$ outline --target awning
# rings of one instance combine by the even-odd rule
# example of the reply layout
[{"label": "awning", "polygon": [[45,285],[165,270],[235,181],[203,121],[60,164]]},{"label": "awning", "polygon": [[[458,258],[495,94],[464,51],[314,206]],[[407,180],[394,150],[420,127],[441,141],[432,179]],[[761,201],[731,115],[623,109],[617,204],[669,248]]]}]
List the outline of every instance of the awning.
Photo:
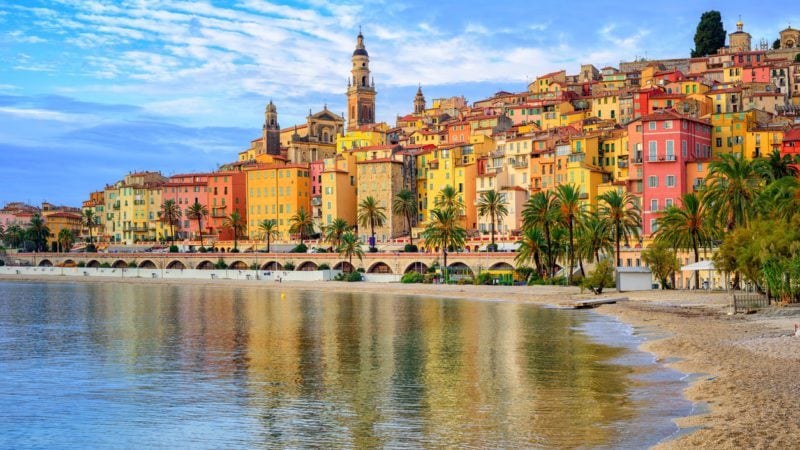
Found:
[{"label": "awning", "polygon": [[681,267],[681,271],[691,271],[712,270],[716,270],[715,266],[712,260],[704,260],[706,261],[701,261],[683,266]]}]

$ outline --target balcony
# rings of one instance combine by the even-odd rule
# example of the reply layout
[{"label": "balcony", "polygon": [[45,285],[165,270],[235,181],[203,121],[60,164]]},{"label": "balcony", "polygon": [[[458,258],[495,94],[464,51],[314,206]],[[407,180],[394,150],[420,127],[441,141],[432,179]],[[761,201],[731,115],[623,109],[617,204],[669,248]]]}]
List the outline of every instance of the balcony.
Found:
[{"label": "balcony", "polygon": [[311,198],[311,205],[314,206],[321,206],[322,202],[322,201],[321,197],[317,196]]},{"label": "balcony", "polygon": [[529,166],[528,161],[527,159],[523,159],[521,160],[513,160],[511,161],[511,165],[515,168],[526,168]]},{"label": "balcony", "polygon": [[657,162],[675,162],[676,160],[676,155],[672,154],[674,155],[660,155],[655,158],[648,158],[648,162],[654,163]]},{"label": "balcony", "polygon": [[225,206],[221,208],[212,208],[211,213],[211,217],[216,218],[223,218],[227,217],[226,210]]},{"label": "balcony", "polygon": [[637,156],[633,158],[632,159],[632,163],[635,164],[642,164],[643,162],[643,160],[641,156]]},{"label": "balcony", "polygon": [[620,160],[619,160],[617,164],[618,168],[627,168],[628,166],[628,161]]},{"label": "balcony", "polygon": [[573,154],[569,155],[568,162],[571,163],[581,163],[585,161],[586,154],[582,153],[575,153],[577,154]]}]

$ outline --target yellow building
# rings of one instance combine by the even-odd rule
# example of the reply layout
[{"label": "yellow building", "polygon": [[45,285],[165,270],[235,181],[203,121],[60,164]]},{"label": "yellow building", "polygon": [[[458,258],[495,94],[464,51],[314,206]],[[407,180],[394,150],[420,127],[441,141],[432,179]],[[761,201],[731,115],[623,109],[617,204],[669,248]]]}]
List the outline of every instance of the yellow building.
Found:
[{"label": "yellow building", "polygon": [[279,239],[290,240],[294,237],[290,235],[289,229],[292,224],[291,219],[301,208],[311,215],[311,183],[308,164],[275,164],[271,165],[259,165],[245,170],[247,177],[247,199],[248,211],[247,235],[253,240],[261,240],[262,237],[257,225],[264,220],[277,220]]},{"label": "yellow building", "polygon": [[344,220],[352,226],[356,225],[357,213],[356,155],[351,152],[346,152],[336,157],[325,159],[322,174],[321,191],[322,189],[321,201],[322,221],[323,225],[328,225],[338,218]]},{"label": "yellow building", "polygon": [[381,123],[361,126],[348,131],[341,135],[337,136],[337,155],[345,151],[363,147],[385,145],[386,143],[386,133],[390,128],[386,123],[382,122]]},{"label": "yellow building", "polygon": [[427,155],[427,173],[426,177],[427,185],[426,189],[428,216],[431,209],[435,207],[435,200],[440,191],[447,186],[453,187],[459,194],[465,206],[463,213],[464,226],[469,230],[477,229],[477,217],[475,204],[477,168],[474,151],[471,145],[458,144],[451,146],[444,146]]},{"label": "yellow building", "polygon": [[716,113],[711,115],[712,135],[712,155],[715,157],[721,154],[732,153],[742,156],[745,152],[745,137],[749,128],[755,123],[755,115],[754,110],[746,113],[742,112],[732,113]]},{"label": "yellow building", "polygon": [[764,124],[766,125],[753,124],[749,130],[745,133],[744,156],[747,159],[752,159],[769,156],[774,150],[780,150],[782,144],[784,132],[788,129],[785,124],[777,123],[779,124]]},{"label": "yellow building", "polygon": [[81,217],[80,213],[55,210],[56,211],[42,211],[42,218],[51,233],[47,240],[47,249],[54,251],[68,251],[71,249],[60,249],[58,241],[58,237],[60,232],[65,229],[71,230],[77,241],[80,234],[81,226]]},{"label": "yellow building", "polygon": [[[413,157],[407,155],[403,152],[395,152],[383,157],[368,158],[357,161],[357,203],[361,204],[368,196],[374,198],[379,205],[384,208],[386,219],[384,226],[375,228],[376,245],[409,233],[405,218],[392,214],[391,210],[396,194],[405,188],[414,192],[413,179]],[[371,235],[372,229],[359,227],[359,236],[365,243]]]},{"label": "yellow building", "polygon": [[[96,226],[92,228],[91,233],[94,241],[99,242],[105,240],[104,237],[106,217],[105,210],[105,198],[104,191],[91,192],[89,199],[83,202],[81,210],[82,211],[90,210],[94,214]],[[89,235],[88,227],[82,226],[81,227],[80,237],[88,239]]]},{"label": "yellow building", "polygon": [[161,210],[163,185],[169,180],[157,172],[138,172],[126,175],[123,180],[105,188],[104,193],[105,213],[105,233],[113,242],[122,242],[129,244],[140,242],[162,240],[168,238],[170,228],[160,221],[158,214]]},{"label": "yellow building", "polygon": [[620,118],[620,111],[619,92],[613,91],[604,93],[598,96],[593,97],[592,102],[592,116],[602,119],[609,119],[618,123]]}]

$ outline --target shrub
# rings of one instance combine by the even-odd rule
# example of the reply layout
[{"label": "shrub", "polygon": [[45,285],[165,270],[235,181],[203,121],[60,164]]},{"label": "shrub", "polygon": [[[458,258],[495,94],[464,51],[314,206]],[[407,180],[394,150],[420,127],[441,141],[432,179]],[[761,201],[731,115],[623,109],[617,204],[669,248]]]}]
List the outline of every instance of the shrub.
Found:
[{"label": "shrub", "polygon": [[378,251],[377,247],[370,247],[369,249],[369,253],[377,253]]},{"label": "shrub", "polygon": [[460,278],[456,283],[456,284],[461,285],[466,285],[477,284],[474,282],[476,281],[471,278],[470,278],[464,277],[466,278]]},{"label": "shrub", "polygon": [[361,273],[365,273],[365,269],[363,267],[359,267],[357,270],[357,272]]},{"label": "shrub", "polygon": [[318,266],[318,270],[330,270],[330,268],[329,264],[325,263],[323,263]]},{"label": "shrub", "polygon": [[404,274],[401,278],[401,283],[411,284],[412,283],[422,283],[424,280],[424,275],[415,271]]},{"label": "shrub", "polygon": [[228,268],[228,266],[224,261],[222,258],[219,258],[217,262],[214,265],[215,269],[220,270],[224,270]]},{"label": "shrub", "polygon": [[77,263],[77,267],[82,268],[86,266],[85,262],[82,261]]},{"label": "shrub", "polygon": [[99,268],[111,268],[111,265],[109,263],[105,262],[100,264]]},{"label": "shrub", "polygon": [[291,251],[290,249],[290,253],[307,253],[308,249],[308,247],[303,243],[296,245]]},{"label": "shrub", "polygon": [[347,274],[346,273],[345,281],[350,282],[359,282],[363,280],[362,274],[358,272],[351,272]]},{"label": "shrub", "polygon": [[414,253],[418,252],[418,247],[414,244],[406,244],[404,247],[404,252],[410,253]]},{"label": "shrub", "polygon": [[487,247],[487,252],[497,252],[498,246],[495,242],[494,244],[488,244]]},{"label": "shrub", "polygon": [[96,253],[97,251],[97,249],[95,245],[91,243],[85,247],[85,252],[90,253]]},{"label": "shrub", "polygon": [[249,267],[251,271],[252,270],[258,270],[259,268],[258,264],[254,263],[251,263]]},{"label": "shrub", "polygon": [[179,253],[179,249],[177,245],[170,245],[169,249],[169,253]]},{"label": "shrub", "polygon": [[229,253],[240,253],[240,250],[238,248],[235,248],[231,249]]},{"label": "shrub", "polygon": [[206,248],[201,246],[201,247],[198,248],[198,252],[201,253],[205,253],[207,252]]},{"label": "shrub", "polygon": [[423,277],[423,283],[428,284],[434,283],[433,282],[436,277],[436,275],[432,273],[426,273]]},{"label": "shrub", "polygon": [[283,270],[289,271],[293,271],[295,268],[296,267],[294,263],[290,261],[291,262],[286,262],[283,266]]},{"label": "shrub", "polygon": [[491,274],[487,272],[481,272],[475,280],[475,284],[478,285],[491,285],[493,281],[493,278]]},{"label": "shrub", "polygon": [[606,259],[598,263],[595,268],[583,281],[581,285],[581,289],[589,289],[597,295],[601,294],[604,288],[609,288],[614,287],[613,272],[613,268],[610,260]]},{"label": "shrub", "polygon": [[535,270],[534,269],[530,267],[524,266],[525,267],[520,267],[515,269],[516,274],[519,278],[527,281],[531,276],[535,274]]}]

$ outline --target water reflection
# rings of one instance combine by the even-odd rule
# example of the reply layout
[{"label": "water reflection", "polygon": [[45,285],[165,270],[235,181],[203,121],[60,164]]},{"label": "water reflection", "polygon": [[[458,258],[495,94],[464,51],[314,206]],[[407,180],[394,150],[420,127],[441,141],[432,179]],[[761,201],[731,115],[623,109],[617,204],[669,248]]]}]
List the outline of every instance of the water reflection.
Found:
[{"label": "water reflection", "polygon": [[630,395],[638,382],[631,372],[653,369],[614,362],[628,350],[596,344],[578,330],[587,315],[524,305],[352,294],[282,293],[252,289],[100,284],[36,284],[0,283],[0,364],[5,365],[0,384],[0,446],[17,446],[21,443],[138,446],[188,445],[201,447],[306,446],[341,447],[524,447],[641,445],[669,427],[632,429],[632,424],[647,411],[648,402]]}]

